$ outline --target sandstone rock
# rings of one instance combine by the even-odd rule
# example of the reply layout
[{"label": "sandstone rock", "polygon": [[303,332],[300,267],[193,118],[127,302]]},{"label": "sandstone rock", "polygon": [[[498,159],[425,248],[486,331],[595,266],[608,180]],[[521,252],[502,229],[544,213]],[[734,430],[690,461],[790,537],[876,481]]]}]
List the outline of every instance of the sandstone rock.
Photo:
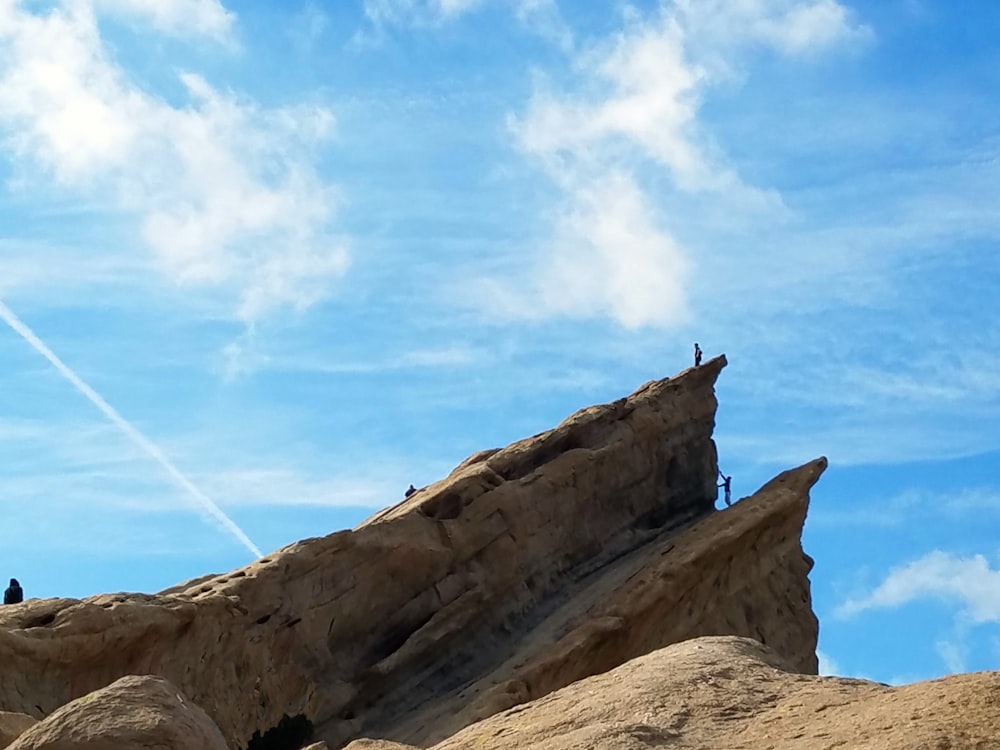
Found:
[{"label": "sandstone rock", "polygon": [[784,473],[725,512],[712,514],[678,534],[666,534],[603,569],[594,579],[567,592],[567,600],[514,645],[506,661],[441,701],[429,701],[405,715],[398,715],[381,726],[373,722],[366,729],[374,734],[424,746],[448,736],[467,725],[668,644],[703,635],[743,634],[774,646],[796,670],[815,674],[818,623],[812,611],[807,575],[813,563],[802,551],[800,537],[808,504],[808,492],[826,467],[826,459],[821,459]]},{"label": "sandstone rock", "polygon": [[37,600],[0,611],[0,708],[42,716],[127,674],[162,674],[209,712],[234,750],[287,719],[309,721],[332,748],[365,734],[423,746],[475,721],[677,640],[707,634],[750,635],[771,644],[798,669],[815,672],[816,621],[811,609],[807,576],[811,563],[799,544],[810,488],[826,464],[821,460],[786,475],[730,510],[716,514],[715,381],[726,362],[722,357],[669,379],[649,383],[627,398],[582,410],[554,429],[499,450],[479,451],[444,478],[350,531],[298,542],[233,573],[197,579],[156,596],[121,594],[74,600]]},{"label": "sandstone rock", "polygon": [[916,749],[991,750],[1000,746],[1000,672],[963,675],[896,688],[860,680],[797,674],[775,651],[748,638],[707,637],[676,644],[635,659],[611,671],[578,682],[531,703],[513,708],[469,727],[434,746],[432,750],[577,750],[627,750],[662,746],[683,750],[722,748],[729,750],[824,750],[835,747],[856,750],[912,750]]},{"label": "sandstone rock", "polygon": [[0,711],[0,749],[5,748],[26,730],[38,722],[36,718],[24,714],[7,712]]},{"label": "sandstone rock", "polygon": [[171,684],[163,678],[150,676],[126,676],[106,687],[71,702],[27,730],[10,746],[10,750],[136,750],[163,748],[174,750],[226,750],[226,744],[219,730],[204,711],[189,701]]},{"label": "sandstone rock", "polygon": [[375,740],[364,738],[350,742],[344,750],[419,750],[415,746],[402,744],[386,740]]}]

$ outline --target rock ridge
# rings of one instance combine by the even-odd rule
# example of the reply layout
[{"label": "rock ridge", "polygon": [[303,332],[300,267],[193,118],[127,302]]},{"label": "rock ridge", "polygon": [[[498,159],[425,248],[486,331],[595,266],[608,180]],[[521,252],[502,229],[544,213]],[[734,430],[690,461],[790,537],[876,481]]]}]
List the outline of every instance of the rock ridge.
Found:
[{"label": "rock ridge", "polygon": [[798,670],[815,671],[816,621],[811,609],[807,575],[812,563],[799,544],[810,488],[826,465],[825,458],[786,473],[731,509],[716,513],[715,383],[727,360],[720,357],[668,379],[649,382],[625,399],[581,410],[550,430],[504,448],[476,453],[443,479],[348,531],[295,543],[232,573],[198,579],[154,595],[116,594],[78,600],[38,600],[0,609],[0,709],[42,719],[69,702],[129,675],[161,675],[208,712],[234,750],[287,717],[305,716],[332,748],[364,735],[425,744],[478,720],[677,640],[708,634],[750,635],[772,645]]}]

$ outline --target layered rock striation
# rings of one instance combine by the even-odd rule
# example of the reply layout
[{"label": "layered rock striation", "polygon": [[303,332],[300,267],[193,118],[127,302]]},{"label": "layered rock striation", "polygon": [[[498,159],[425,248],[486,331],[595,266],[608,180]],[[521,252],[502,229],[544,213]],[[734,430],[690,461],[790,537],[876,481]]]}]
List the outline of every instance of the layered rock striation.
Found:
[{"label": "layered rock striation", "polygon": [[812,564],[799,543],[811,487],[827,464],[823,458],[785,474],[724,513],[715,513],[717,462],[712,436],[716,407],[714,384],[726,361],[721,357],[672,378],[648,383],[626,399],[580,411],[554,429],[499,450],[476,453],[443,479],[350,531],[298,542],[233,573],[200,579],[153,596],[129,594],[30,602],[0,609],[0,710],[44,718],[71,701],[128,675],[161,675],[210,715],[234,750],[291,716],[308,720],[331,748],[364,736],[427,745],[468,725],[668,644],[700,635],[744,635],[769,644],[798,671],[815,672],[816,619],[811,610],[807,575]]}]

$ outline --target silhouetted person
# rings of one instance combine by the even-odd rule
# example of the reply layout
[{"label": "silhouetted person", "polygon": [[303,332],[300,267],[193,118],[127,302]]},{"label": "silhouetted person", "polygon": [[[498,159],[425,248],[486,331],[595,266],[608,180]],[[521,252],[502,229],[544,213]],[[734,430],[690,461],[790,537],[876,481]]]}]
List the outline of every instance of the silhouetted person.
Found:
[{"label": "silhouetted person", "polygon": [[703,354],[697,341],[694,345],[694,352],[695,366],[700,366],[702,359]]},{"label": "silhouetted person", "polygon": [[410,484],[404,495],[405,498],[408,498],[417,491],[413,484]]},{"label": "silhouetted person", "polygon": [[23,600],[23,591],[17,579],[11,578],[9,587],[4,591],[4,604],[12,604],[21,603]]},{"label": "silhouetted person", "polygon": [[722,476],[723,482],[717,486],[724,489],[724,500],[727,506],[731,506],[731,478],[733,477],[722,475],[720,471],[720,476]]}]

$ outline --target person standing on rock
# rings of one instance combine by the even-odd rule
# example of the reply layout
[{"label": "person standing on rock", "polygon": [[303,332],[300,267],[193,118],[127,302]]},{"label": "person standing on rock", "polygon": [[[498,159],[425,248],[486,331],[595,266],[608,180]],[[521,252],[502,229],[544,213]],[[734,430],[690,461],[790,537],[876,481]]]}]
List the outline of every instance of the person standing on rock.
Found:
[{"label": "person standing on rock", "polygon": [[9,587],[4,591],[4,604],[14,604],[23,602],[23,590],[16,578],[11,578]]},{"label": "person standing on rock", "polygon": [[727,507],[731,505],[731,481],[732,477],[724,475],[720,471],[719,473],[723,481],[717,486],[724,489],[724,500]]},{"label": "person standing on rock", "polygon": [[694,345],[694,351],[695,367],[700,366],[703,354],[697,341]]}]

